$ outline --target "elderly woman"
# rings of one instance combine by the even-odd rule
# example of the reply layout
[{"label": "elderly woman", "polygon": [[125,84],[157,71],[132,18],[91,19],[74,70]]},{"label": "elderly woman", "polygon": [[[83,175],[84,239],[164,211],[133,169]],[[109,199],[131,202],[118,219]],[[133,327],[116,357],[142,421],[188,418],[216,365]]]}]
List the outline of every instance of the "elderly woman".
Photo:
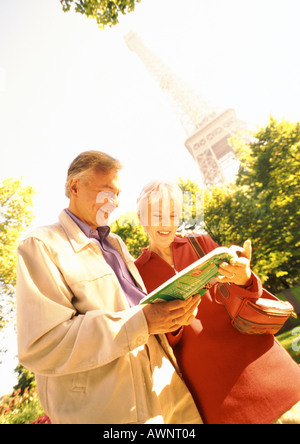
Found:
[{"label": "elderly woman", "polygon": [[[250,335],[242,334],[233,327],[226,309],[215,297],[218,287],[217,283],[202,296],[197,315],[192,323],[172,333],[168,333],[168,338],[173,349],[183,376],[193,396],[204,422],[208,424],[241,424],[300,423],[300,368],[279,343],[273,335]],[[145,228],[150,240],[150,248],[144,248],[141,255],[135,262],[149,293],[180,271],[198,259],[187,237],[176,236],[182,205],[182,193],[177,185],[153,181],[144,188],[138,200],[138,211],[141,225]],[[229,290],[256,300],[263,292],[261,281],[250,269],[251,251],[251,241],[245,241],[242,256],[229,264],[220,264],[218,282],[230,283]],[[219,246],[207,235],[196,235],[197,240],[206,254]]]}]

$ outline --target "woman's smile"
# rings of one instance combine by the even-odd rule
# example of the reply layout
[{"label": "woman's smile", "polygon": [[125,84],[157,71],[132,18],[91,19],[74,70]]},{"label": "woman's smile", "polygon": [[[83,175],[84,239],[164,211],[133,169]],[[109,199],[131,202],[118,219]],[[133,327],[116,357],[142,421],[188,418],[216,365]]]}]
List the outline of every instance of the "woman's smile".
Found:
[{"label": "woman's smile", "polygon": [[157,231],[157,232],[160,236],[164,236],[165,237],[170,235],[171,231],[164,231],[160,230],[162,231]]}]

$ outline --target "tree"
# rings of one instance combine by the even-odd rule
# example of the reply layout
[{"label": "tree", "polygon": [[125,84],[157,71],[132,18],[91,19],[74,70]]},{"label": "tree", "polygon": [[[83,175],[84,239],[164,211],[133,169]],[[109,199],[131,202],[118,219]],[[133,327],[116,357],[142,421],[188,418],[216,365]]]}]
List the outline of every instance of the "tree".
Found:
[{"label": "tree", "polygon": [[255,139],[250,145],[250,151],[246,154],[237,178],[237,186],[245,188],[248,196],[248,200],[255,202],[249,217],[251,217],[256,241],[258,268],[259,273],[267,280],[269,285],[278,289],[287,288],[296,284],[299,280],[300,250],[300,178],[299,174],[300,166],[300,123],[291,123],[287,121],[277,122],[272,116],[266,128],[261,128],[255,135]]},{"label": "tree", "polygon": [[34,191],[32,187],[28,186],[23,186],[21,180],[9,178],[4,180],[0,188],[0,328],[3,326],[5,317],[4,312],[4,305],[7,309],[7,302],[12,302],[12,298],[16,281],[16,251],[19,239],[23,231],[28,228],[33,218],[32,208]]},{"label": "tree", "polygon": [[96,19],[97,22],[100,28],[104,29],[107,26],[113,26],[119,23],[119,14],[126,14],[132,11],[134,11],[136,3],[138,3],[142,0],[60,0],[62,7],[65,12],[70,10],[72,5],[75,6],[75,11],[87,16],[89,18]]},{"label": "tree", "polygon": [[178,186],[180,187],[183,194],[183,204],[182,215],[180,223],[179,231],[185,231],[183,232],[192,231],[203,231],[204,227],[204,190],[200,189],[197,183],[192,181],[189,178],[186,182],[180,177],[178,181]]},{"label": "tree", "polygon": [[147,247],[149,244],[149,239],[142,226],[140,226],[137,214],[134,212],[129,212],[125,215],[121,216],[118,220],[113,223],[111,227],[111,231],[120,236],[125,243],[131,255],[136,259],[138,258],[141,253],[143,247]]}]

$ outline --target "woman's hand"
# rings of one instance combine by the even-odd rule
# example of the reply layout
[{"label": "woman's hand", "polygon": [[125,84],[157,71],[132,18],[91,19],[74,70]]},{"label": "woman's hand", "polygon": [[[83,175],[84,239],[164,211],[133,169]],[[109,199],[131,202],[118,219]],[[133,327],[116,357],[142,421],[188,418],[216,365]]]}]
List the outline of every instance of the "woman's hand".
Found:
[{"label": "woman's hand", "polygon": [[200,295],[195,295],[184,301],[182,300],[175,300],[167,302],[161,302],[153,304],[148,304],[144,306],[143,310],[148,324],[149,334],[160,334],[178,330],[182,326],[189,325],[195,317],[197,313],[197,308],[200,301]]},{"label": "woman's hand", "polygon": [[220,264],[218,271],[221,275],[216,277],[217,282],[223,283],[230,282],[240,286],[247,286],[251,279],[251,270],[250,265],[252,254],[252,248],[250,240],[246,240],[244,243],[242,252],[238,258],[232,258],[229,263],[224,262]]}]

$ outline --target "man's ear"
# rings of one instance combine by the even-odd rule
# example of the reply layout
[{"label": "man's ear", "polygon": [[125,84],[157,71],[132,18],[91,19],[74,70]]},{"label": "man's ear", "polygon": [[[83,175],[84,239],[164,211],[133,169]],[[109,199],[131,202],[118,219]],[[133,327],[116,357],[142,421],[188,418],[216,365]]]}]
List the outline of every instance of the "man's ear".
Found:
[{"label": "man's ear", "polygon": [[71,178],[70,183],[69,181],[69,186],[70,196],[77,197],[78,193],[79,184],[79,180],[77,179]]}]

